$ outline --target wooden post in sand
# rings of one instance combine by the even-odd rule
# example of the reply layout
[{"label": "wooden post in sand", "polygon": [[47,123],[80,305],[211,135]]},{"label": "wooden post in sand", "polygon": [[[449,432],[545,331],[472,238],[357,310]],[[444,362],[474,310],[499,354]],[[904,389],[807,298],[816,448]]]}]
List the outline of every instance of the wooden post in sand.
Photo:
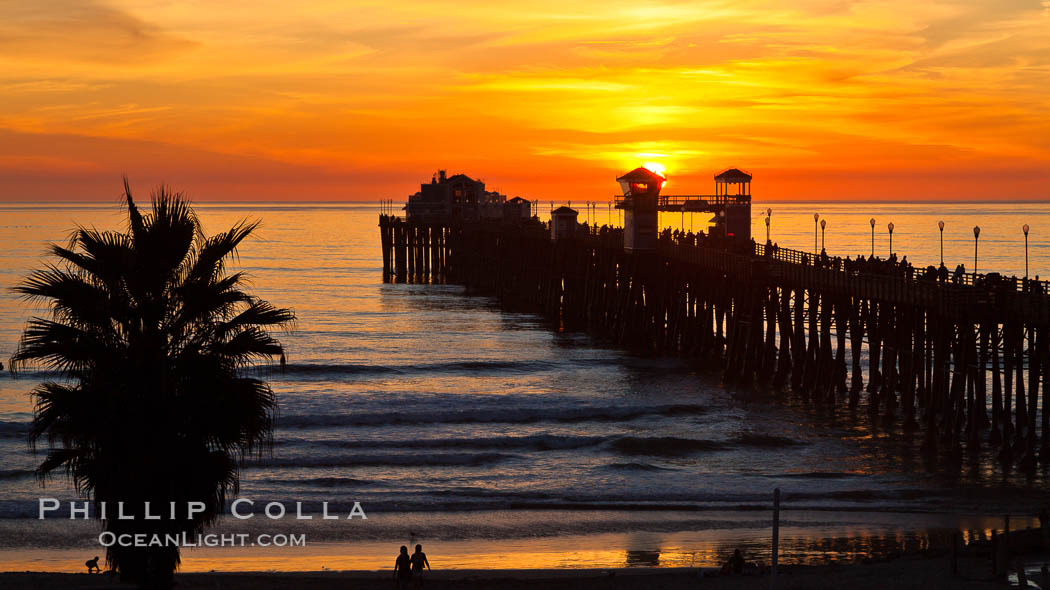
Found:
[{"label": "wooden post in sand", "polygon": [[1004,526],[1003,541],[1005,545],[1007,560],[1010,556],[1009,538],[1010,532],[1010,516],[1008,513],[1004,518]]},{"label": "wooden post in sand", "polygon": [[952,532],[951,545],[950,559],[951,567],[951,574],[954,578],[958,573],[958,559],[959,547],[961,540],[961,534],[957,531]]},{"label": "wooden post in sand", "polygon": [[1001,565],[1002,561],[1001,560],[1000,550],[1002,545],[1002,541],[1001,537],[994,528],[991,532],[991,561],[993,577],[998,578],[1000,577]]},{"label": "wooden post in sand", "polygon": [[1015,568],[1017,572],[1018,584],[1019,588],[1027,588],[1029,587],[1026,573],[1023,562],[1020,558],[1015,561]]},{"label": "wooden post in sand", "polygon": [[773,497],[773,514],[772,537],[771,560],[771,588],[775,589],[778,560],[779,528],[780,500],[780,489],[775,487]]},{"label": "wooden post in sand", "polygon": [[993,572],[995,577],[1001,580],[1005,579],[1008,573],[1009,563],[1009,554],[1007,546],[1007,535],[1002,533],[993,537]]}]

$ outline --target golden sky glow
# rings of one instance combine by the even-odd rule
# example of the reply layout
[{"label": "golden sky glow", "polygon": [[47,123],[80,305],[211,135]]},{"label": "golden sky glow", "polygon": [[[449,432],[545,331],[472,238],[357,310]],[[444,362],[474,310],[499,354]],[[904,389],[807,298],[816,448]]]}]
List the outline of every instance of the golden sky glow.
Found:
[{"label": "golden sky glow", "polygon": [[730,1],[636,2],[486,1],[279,2],[51,1],[0,0],[0,200],[114,198],[124,172],[139,186],[166,181],[200,199],[401,199],[440,167],[484,178],[491,188],[533,199],[606,199],[617,191],[614,176],[645,162],[663,164],[676,192],[710,192],[713,173],[731,165],[751,170],[757,198],[1050,198],[1050,0]]}]

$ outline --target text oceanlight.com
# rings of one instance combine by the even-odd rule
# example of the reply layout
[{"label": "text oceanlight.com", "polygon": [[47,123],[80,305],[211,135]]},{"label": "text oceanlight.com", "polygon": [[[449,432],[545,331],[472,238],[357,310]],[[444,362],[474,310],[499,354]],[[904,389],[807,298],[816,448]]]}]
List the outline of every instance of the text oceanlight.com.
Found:
[{"label": "text oceanlight.com", "polygon": [[117,546],[128,547],[243,547],[253,546],[268,547],[306,547],[306,534],[267,534],[251,535],[243,533],[190,535],[185,533],[179,534],[118,534],[106,531],[99,535],[99,543],[105,547]]}]

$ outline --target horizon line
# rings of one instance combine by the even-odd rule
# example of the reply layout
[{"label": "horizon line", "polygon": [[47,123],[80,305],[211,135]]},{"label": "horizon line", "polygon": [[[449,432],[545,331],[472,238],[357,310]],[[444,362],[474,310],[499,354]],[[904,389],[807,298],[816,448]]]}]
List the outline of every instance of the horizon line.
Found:
[{"label": "horizon line", "polygon": [[[1005,200],[999,199],[852,199],[848,197],[823,199],[799,199],[781,198],[765,200],[752,198],[752,203],[792,203],[843,204],[860,202],[878,204],[1031,204],[1050,203],[1050,197],[1026,198]],[[337,204],[385,204],[392,199],[376,200],[333,200],[247,199],[223,200],[210,199],[196,200],[191,198],[187,200],[192,204],[303,204],[314,205]],[[9,205],[82,204],[109,204],[123,201],[122,196],[111,199],[43,200],[0,200],[0,206]],[[527,199],[541,204],[545,202],[566,203],[577,199]],[[613,203],[612,199],[589,200],[581,198],[580,203]],[[394,204],[408,202],[394,200]]]}]

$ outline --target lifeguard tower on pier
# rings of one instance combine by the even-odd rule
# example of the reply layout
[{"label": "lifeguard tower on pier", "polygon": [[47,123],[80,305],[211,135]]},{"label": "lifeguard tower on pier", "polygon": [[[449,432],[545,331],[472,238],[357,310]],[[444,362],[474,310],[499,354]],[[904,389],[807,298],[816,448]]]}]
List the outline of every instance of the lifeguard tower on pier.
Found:
[{"label": "lifeguard tower on pier", "polygon": [[666,178],[644,167],[639,167],[617,178],[623,193],[622,197],[618,197],[617,207],[625,210],[624,247],[626,251],[655,250],[658,230],[658,206],[659,194]]},{"label": "lifeguard tower on pier", "polygon": [[713,213],[715,224],[711,231],[711,235],[744,240],[750,240],[751,212],[751,173],[735,168],[728,168],[714,175],[715,185],[715,195],[661,195],[660,191],[667,178],[641,166],[618,178],[623,194],[615,196],[615,207],[625,211],[625,249],[629,251],[655,249],[658,229],[657,216],[659,211],[678,212]]}]

